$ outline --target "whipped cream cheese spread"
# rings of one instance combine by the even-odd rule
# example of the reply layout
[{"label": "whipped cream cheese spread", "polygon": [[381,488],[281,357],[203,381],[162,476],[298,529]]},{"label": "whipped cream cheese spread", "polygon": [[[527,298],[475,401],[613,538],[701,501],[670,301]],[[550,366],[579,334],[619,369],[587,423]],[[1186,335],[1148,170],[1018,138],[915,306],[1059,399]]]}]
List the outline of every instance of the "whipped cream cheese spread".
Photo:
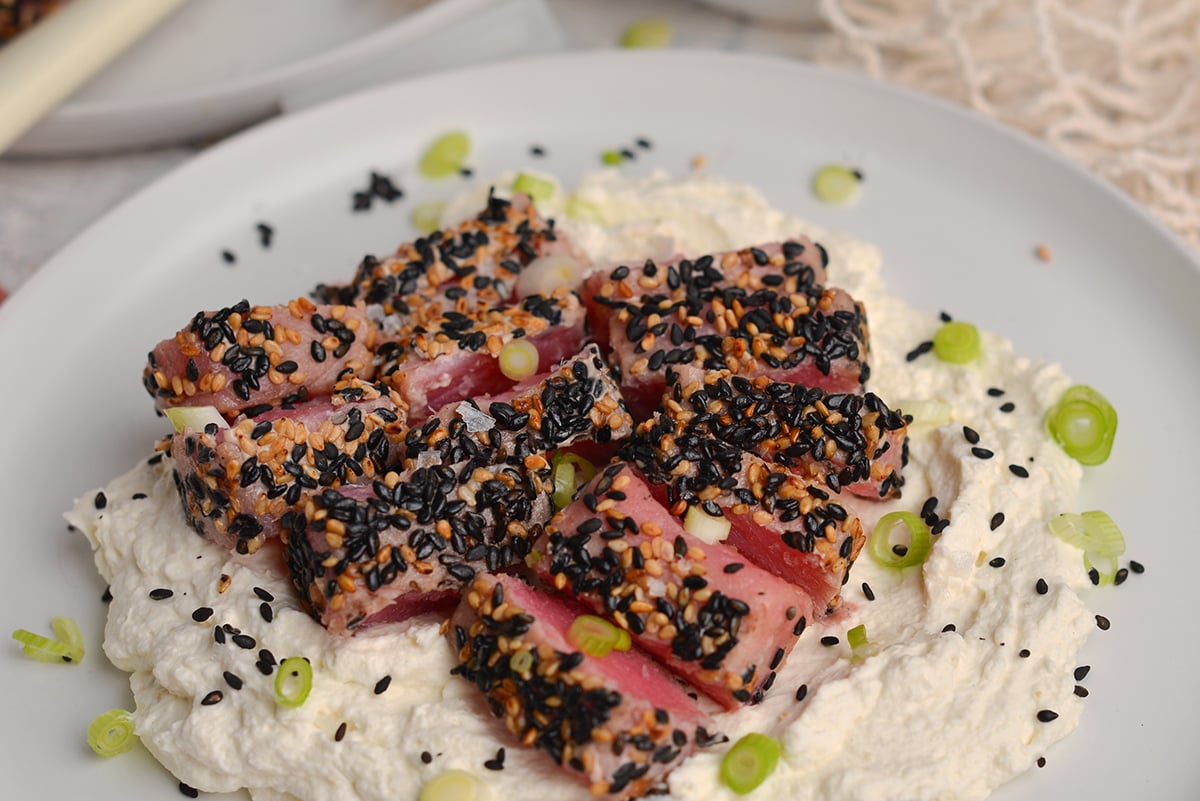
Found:
[{"label": "whipped cream cheese spread", "polygon": [[[1071,382],[1057,366],[1020,357],[1002,337],[984,333],[984,355],[969,366],[948,365],[931,354],[905,358],[942,324],[935,311],[913,309],[886,292],[877,248],[774,211],[754,189],[702,176],[630,178],[611,170],[586,176],[570,197],[588,219],[566,217],[564,190],[541,206],[600,269],[619,261],[727,250],[807,233],[830,254],[830,281],[865,303],[871,328],[871,389],[894,408],[922,410],[909,431],[910,456],[901,500],[857,503],[868,531],[880,514],[899,508],[919,512],[930,503],[942,524],[925,565],[897,572],[881,568],[865,552],[853,566],[840,611],[806,631],[763,703],[717,717],[717,729],[732,741],[749,732],[771,732],[784,746],[779,768],[753,795],[813,801],[979,799],[1024,770],[1077,726],[1082,709],[1072,674],[1094,618],[1077,593],[1088,585],[1079,551],[1049,535],[1045,520],[1075,507],[1082,469],[1047,437],[1041,419]],[[185,522],[167,456],[146,461],[105,487],[105,509],[83,497],[67,518],[91,540],[99,571],[112,587],[104,650],[117,667],[130,673],[140,740],[182,782],[204,791],[247,789],[259,801],[358,799],[364,801],[416,799],[423,783],[447,769],[467,770],[483,782],[491,799],[587,799],[591,794],[541,754],[516,745],[468,682],[449,674],[455,660],[436,620],[424,619],[334,639],[302,610],[283,568],[268,554],[240,558],[196,535]],[[717,778],[724,744],[700,751],[671,774],[669,799],[735,799]],[[277,705],[272,686],[278,662],[297,655],[311,660],[313,692],[298,709]],[[865,624],[870,655],[854,661],[844,633]],[[483,196],[471,193],[446,209],[447,223],[477,211]]]}]

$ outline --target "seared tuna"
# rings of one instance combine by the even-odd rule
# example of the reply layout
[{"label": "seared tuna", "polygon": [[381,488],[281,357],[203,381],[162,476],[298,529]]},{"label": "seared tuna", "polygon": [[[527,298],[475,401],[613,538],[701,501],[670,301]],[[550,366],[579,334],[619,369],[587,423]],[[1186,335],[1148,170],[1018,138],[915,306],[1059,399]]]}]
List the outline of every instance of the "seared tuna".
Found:
[{"label": "seared tuna", "polygon": [[504,345],[516,339],[525,338],[538,350],[541,365],[546,369],[575,354],[583,347],[585,312],[576,294],[561,289],[550,297],[531,295],[512,305],[478,310],[470,313],[437,311],[437,305],[424,308],[432,314],[414,314],[398,333],[384,335],[376,354],[380,377],[396,388],[408,404],[410,420],[419,421],[450,402],[483,395],[496,394],[511,388],[515,382],[505,377],[500,368],[499,356]]},{"label": "seared tuna", "polygon": [[761,698],[774,682],[775,674],[814,611],[809,598],[787,582],[750,563],[735,550],[718,542],[709,544],[691,535],[652,497],[650,487],[626,464],[607,466],[567,507],[557,514],[534,544],[535,570],[544,582],[577,598],[633,635],[634,642],[729,710]]},{"label": "seared tuna", "polygon": [[412,429],[406,437],[404,454],[407,466],[436,463],[450,464],[474,458],[489,449],[494,453],[483,458],[494,460],[523,459],[531,454],[546,452],[577,443],[613,443],[632,434],[632,419],[624,406],[618,387],[594,345],[589,345],[575,356],[557,365],[553,370],[530,379],[500,395],[470,399],[447,405],[435,417]]},{"label": "seared tuna", "polygon": [[361,306],[332,305],[318,306],[303,297],[282,306],[251,306],[246,300],[215,312],[198,312],[187,327],[160,343],[149,355],[142,382],[160,409],[178,406],[213,406],[229,418],[244,410],[270,405],[289,405],[332,392],[337,381],[351,373],[368,380],[372,373],[373,331]]},{"label": "seared tuna", "polygon": [[653,493],[674,515],[682,517],[692,505],[712,516],[724,516],[732,526],[725,544],[734,547],[752,561],[806,592],[818,613],[840,605],[840,590],[865,540],[860,520],[841,504],[831,500],[829,491],[765,462],[757,456],[714,437],[678,432],[673,422],[660,414],[642,423],[618,453],[636,465],[651,483]]},{"label": "seared tuna", "polygon": [[491,195],[481,214],[451,229],[436,232],[401,246],[394,255],[381,261],[370,256],[363,260],[350,284],[343,286],[318,286],[314,294],[321,302],[347,304],[359,301],[380,306],[384,314],[412,315],[431,302],[445,311],[466,311],[513,301],[517,276],[525,266],[540,255],[576,255],[567,241],[555,230],[553,220],[543,221],[527,196],[519,194],[509,201]]},{"label": "seared tuna", "polygon": [[613,651],[602,657],[589,656],[572,643],[567,632],[580,610],[508,576],[482,575],[473,580],[447,626],[459,663],[454,671],[474,684],[485,696],[490,708],[520,743],[542,749],[553,761],[586,784],[595,795],[619,799],[636,798],[663,783],[668,773],[708,739],[705,716],[675,680],[637,650]]},{"label": "seared tuna", "polygon": [[[348,634],[397,602],[420,609],[432,599],[444,598],[482,570],[502,570],[528,554],[532,528],[550,519],[553,486],[545,457],[529,456],[526,464],[486,466],[470,462],[424,467],[402,473],[390,472],[368,485],[349,486],[315,494],[305,509],[289,509],[282,517],[283,536],[291,578],[313,615],[333,634]],[[395,619],[397,615],[385,612],[383,619]]]},{"label": "seared tuna", "polygon": [[[842,290],[816,284],[816,271],[809,265],[789,261],[776,267],[771,261],[722,278],[707,258],[695,262],[709,264],[701,277],[647,261],[636,277],[637,292],[630,287],[628,268],[617,268],[598,292],[587,285],[594,324],[607,319],[607,333],[598,338],[608,347],[610,362],[619,367],[625,399],[636,419],[644,419],[656,408],[664,390],[664,366],[692,364],[707,370],[727,370],[745,376],[766,375],[777,381],[821,387],[833,392],[857,392],[868,378],[866,317],[862,306]],[[746,261],[733,253],[736,265]]]},{"label": "seared tuna", "polygon": [[242,416],[224,430],[213,425],[202,431],[187,429],[172,436],[171,447],[175,479],[189,523],[200,533],[241,554],[255,553],[266,540],[278,534],[278,517],[318,489],[371,480],[402,456],[405,430],[403,410],[387,392],[354,377],[344,380],[333,394],[301,403],[289,410],[274,408],[254,418]]},{"label": "seared tuna", "polygon": [[715,437],[743,449],[752,451],[770,463],[781,465],[800,477],[823,483],[836,494],[843,489],[867,498],[882,498],[900,494],[907,428],[903,415],[890,409],[876,394],[829,393],[819,388],[771,381],[764,376],[747,378],[726,372],[710,373],[686,365],[677,371],[668,371],[668,396],[661,411],[675,423],[676,431],[699,437]]}]

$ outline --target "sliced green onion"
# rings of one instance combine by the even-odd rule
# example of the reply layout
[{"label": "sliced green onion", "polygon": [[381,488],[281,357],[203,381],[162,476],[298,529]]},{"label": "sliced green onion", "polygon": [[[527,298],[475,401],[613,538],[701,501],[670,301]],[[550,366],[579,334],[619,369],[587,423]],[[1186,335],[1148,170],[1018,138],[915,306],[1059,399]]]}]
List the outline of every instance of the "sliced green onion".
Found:
[{"label": "sliced green onion", "polygon": [[[930,553],[931,541],[929,529],[918,515],[906,511],[894,511],[882,516],[876,524],[871,534],[869,542],[869,550],[876,563],[885,568],[900,569],[922,564]],[[910,537],[906,552],[901,556],[893,550],[892,536],[898,529],[906,529]]]},{"label": "sliced green onion", "polygon": [[540,561],[543,555],[538,549],[533,549],[524,557],[524,561],[528,568],[533,568]]},{"label": "sliced green onion", "polygon": [[660,48],[668,46],[671,42],[673,34],[671,23],[664,19],[647,18],[634,21],[624,31],[619,41],[620,46],[626,48]]},{"label": "sliced green onion", "polygon": [[935,334],[933,340],[933,350],[935,355],[943,361],[955,364],[965,364],[975,360],[982,354],[982,342],[978,329],[972,324],[959,321],[951,321],[943,324]]},{"label": "sliced green onion", "polygon": [[864,623],[860,624],[846,631],[847,641],[852,650],[851,663],[859,663],[878,652],[878,646],[868,641]]},{"label": "sliced green onion", "polygon": [[1063,541],[1084,551],[1088,551],[1105,556],[1119,556],[1124,553],[1126,547],[1124,537],[1118,526],[1107,513],[1096,510],[1077,514],[1063,514],[1049,520],[1048,525],[1053,534]]},{"label": "sliced green onion", "polygon": [[1076,385],[1069,388],[1047,414],[1046,426],[1049,433],[1068,455],[1085,465],[1096,465],[1108,460],[1117,428],[1117,413],[1107,399],[1093,388],[1085,385]]},{"label": "sliced green onion", "polygon": [[522,338],[507,342],[501,349],[498,356],[500,369],[504,376],[515,381],[520,381],[535,375],[538,370],[540,356],[535,346],[526,339]]},{"label": "sliced green onion", "polygon": [[581,615],[576,617],[567,631],[568,640],[586,654],[595,657],[606,657],[612,650],[628,651],[632,644],[629,632],[600,617],[593,615]]},{"label": "sliced green onion", "polygon": [[576,258],[563,254],[554,254],[539,257],[533,260],[521,270],[516,283],[516,292],[519,297],[538,295],[551,296],[556,289],[563,287],[571,289],[577,288],[583,280],[584,267]]},{"label": "sliced green onion", "polygon": [[911,416],[913,425],[941,426],[951,422],[953,409],[950,404],[938,399],[930,399],[928,400],[901,400],[895,403],[901,414]]},{"label": "sliced green onion", "polygon": [[87,742],[94,752],[100,756],[109,757],[127,752],[135,745],[137,738],[134,732],[134,725],[131,713],[122,709],[111,709],[95,718],[87,729]]},{"label": "sliced green onion", "polygon": [[70,663],[78,661],[74,656],[83,655],[69,644],[22,629],[17,629],[12,634],[13,639],[22,644],[24,652],[33,659],[50,663]]},{"label": "sliced green onion", "polygon": [[760,733],[751,733],[739,739],[723,758],[720,767],[720,778],[723,784],[737,794],[744,795],[758,787],[777,767],[781,752],[781,747],[775,739]]},{"label": "sliced green onion", "polygon": [[419,797],[419,801],[481,801],[485,795],[485,786],[477,778],[463,770],[454,769],[443,772],[432,778],[422,787]]},{"label": "sliced green onion", "polygon": [[595,467],[585,459],[570,452],[560,451],[552,458],[552,479],[554,483],[554,491],[552,500],[556,507],[560,509],[571,503],[579,487],[591,480],[597,472]]},{"label": "sliced green onion", "polygon": [[421,235],[427,235],[441,228],[441,219],[446,203],[439,201],[425,201],[416,205],[411,214],[411,222]]},{"label": "sliced green onion", "polygon": [[622,164],[625,158],[619,150],[606,150],[601,155],[601,160],[605,165],[616,166]]},{"label": "sliced green onion", "polygon": [[526,194],[535,202],[545,201],[554,196],[556,189],[555,183],[551,180],[527,173],[519,173],[515,179],[512,187],[513,191]]},{"label": "sliced green onion", "polygon": [[470,149],[470,139],[464,131],[451,131],[437,138],[422,154],[418,166],[420,174],[427,178],[442,178],[457,173],[462,167]]},{"label": "sliced green onion", "polygon": [[813,181],[813,191],[817,198],[825,203],[835,205],[844,205],[854,200],[858,196],[861,180],[859,173],[841,164],[829,164],[820,168],[815,175]]},{"label": "sliced green onion", "polygon": [[283,660],[278,667],[274,681],[274,694],[279,705],[290,708],[298,707],[303,704],[311,692],[313,681],[313,672],[309,660],[303,657],[290,657]]},{"label": "sliced green onion", "polygon": [[509,667],[512,672],[521,674],[529,672],[532,668],[534,663],[533,652],[528,649],[524,649],[511,654],[509,661]]},{"label": "sliced green onion", "polygon": [[1090,574],[1094,569],[1096,573],[1096,584],[1101,585],[1112,584],[1120,567],[1117,556],[1093,551],[1086,551],[1083,556],[1085,570]]},{"label": "sliced green onion", "polygon": [[51,626],[56,638],[67,645],[72,649],[71,657],[73,662],[81,662],[85,654],[85,644],[82,632],[78,624],[72,617],[59,616],[52,619]]},{"label": "sliced green onion", "polygon": [[568,197],[565,206],[565,213],[568,218],[601,224],[605,224],[605,219],[600,207],[572,192]]},{"label": "sliced green onion", "polygon": [[229,425],[219,411],[214,406],[200,406],[194,407],[183,406],[166,409],[164,413],[171,422],[177,432],[183,432],[186,427],[196,431],[204,431],[209,424],[215,424],[218,429],[227,429]]},{"label": "sliced green onion", "polygon": [[707,513],[698,505],[692,505],[688,507],[682,526],[689,534],[709,544],[713,544],[724,541],[730,533],[731,523],[727,518],[714,516]]}]

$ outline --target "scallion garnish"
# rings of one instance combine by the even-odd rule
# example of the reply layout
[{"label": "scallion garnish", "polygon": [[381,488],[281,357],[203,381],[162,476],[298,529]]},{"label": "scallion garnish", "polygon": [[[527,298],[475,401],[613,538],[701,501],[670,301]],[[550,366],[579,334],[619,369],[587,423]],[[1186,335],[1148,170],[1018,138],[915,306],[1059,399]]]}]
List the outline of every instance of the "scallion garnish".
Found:
[{"label": "scallion garnish", "polygon": [[420,174],[427,178],[442,178],[457,173],[461,169],[470,150],[470,139],[464,131],[451,131],[437,138],[422,154],[418,166]]},{"label": "scallion garnish", "polygon": [[852,650],[851,663],[859,663],[878,652],[878,645],[868,642],[865,624],[860,624],[846,631],[846,639]]},{"label": "scallion garnish", "polygon": [[776,768],[780,757],[781,749],[778,741],[764,734],[752,733],[741,737],[724,756],[720,766],[720,778],[723,784],[737,794],[744,795],[758,787]]},{"label": "scallion garnish", "polygon": [[425,235],[432,233],[440,228],[442,215],[445,208],[445,203],[438,201],[425,201],[416,205],[411,214],[411,222],[420,234]]},{"label": "scallion garnish", "polygon": [[601,224],[605,222],[603,214],[599,206],[581,197],[577,193],[572,193],[567,198],[565,205],[565,213],[568,218]]},{"label": "scallion garnish", "polygon": [[177,432],[183,432],[186,427],[196,431],[204,431],[209,424],[215,424],[219,430],[229,428],[228,422],[214,406],[200,406],[194,407],[182,406],[165,409],[164,413],[171,422]]},{"label": "scallion garnish", "polygon": [[552,480],[554,484],[554,492],[552,496],[552,500],[557,509],[561,509],[571,503],[578,488],[592,479],[596,473],[596,468],[589,462],[576,454],[564,451],[558,451],[552,459]]},{"label": "scallion garnish", "polygon": [[1112,582],[1119,567],[1116,559],[1125,552],[1126,544],[1122,533],[1117,525],[1107,513],[1096,509],[1079,514],[1063,514],[1049,520],[1048,527],[1055,536],[1083,551],[1085,571],[1097,570],[1098,583],[1107,584]]},{"label": "scallion garnish", "polygon": [[623,163],[624,157],[620,151],[616,150],[606,150],[601,155],[601,161],[606,165],[613,166],[617,166]]},{"label": "scallion garnish", "polygon": [[[919,516],[911,512],[903,511],[894,511],[882,516],[876,524],[870,536],[869,549],[872,557],[876,563],[885,568],[900,569],[922,564],[930,553],[931,541],[929,529]],[[893,535],[899,530],[902,535],[905,529],[910,537],[904,555],[898,555],[893,548]]]},{"label": "scallion garnish", "polygon": [[532,651],[528,649],[523,649],[512,654],[509,659],[509,667],[512,672],[522,674],[529,672],[532,668],[534,663],[534,659]]},{"label": "scallion garnish", "polygon": [[959,321],[950,321],[943,324],[935,334],[933,340],[933,353],[943,361],[955,364],[965,364],[975,360],[982,354],[982,342],[978,329],[970,323]]},{"label": "scallion garnish", "polygon": [[727,518],[714,516],[707,513],[698,505],[692,505],[688,507],[682,526],[691,535],[709,544],[713,544],[724,541],[730,533],[731,523]]},{"label": "scallion garnish", "polygon": [[87,729],[87,742],[94,752],[100,756],[109,757],[129,751],[135,745],[137,738],[134,732],[134,725],[131,713],[122,709],[111,709],[95,718]]},{"label": "scallion garnish", "polygon": [[472,775],[462,770],[452,769],[443,772],[432,778],[422,787],[419,797],[419,801],[478,801],[483,798],[483,791],[484,785]]},{"label": "scallion garnish", "polygon": [[590,656],[601,658],[608,655],[612,650],[627,651],[631,648],[631,638],[629,632],[604,619],[594,615],[579,615],[572,623],[567,631],[567,639],[582,651]]},{"label": "scallion garnish", "polygon": [[310,694],[313,683],[313,672],[309,660],[303,657],[290,657],[283,660],[278,667],[274,681],[274,694],[279,705],[290,708],[300,707]]},{"label": "scallion garnish", "polygon": [[539,257],[531,261],[519,274],[516,284],[516,289],[518,297],[525,297],[533,294],[548,296],[561,287],[576,289],[583,279],[584,267],[577,259],[565,254],[554,254]]},{"label": "scallion garnish", "polygon": [[1103,463],[1110,455],[1117,427],[1118,418],[1115,409],[1101,393],[1086,385],[1076,385],[1069,388],[1047,414],[1046,427],[1052,437],[1068,455],[1085,465],[1095,465]]},{"label": "scallion garnish", "polygon": [[824,203],[835,205],[844,205],[854,200],[858,195],[861,179],[858,173],[841,164],[828,164],[820,168],[815,175],[813,181],[813,191],[817,198]]},{"label": "scallion garnish", "polygon": [[900,413],[912,417],[912,425],[919,425],[940,426],[951,422],[953,418],[953,409],[950,404],[939,399],[927,399],[925,400],[898,400],[896,405]]},{"label": "scallion garnish", "polygon": [[523,338],[508,342],[501,349],[498,356],[500,369],[503,375],[511,380],[520,381],[535,375],[538,370],[540,356],[538,350],[529,340]]},{"label": "scallion garnish", "polygon": [[74,658],[77,652],[70,644],[46,637],[24,629],[17,629],[12,634],[13,639],[22,644],[25,654],[36,660],[51,663],[73,663],[79,660]]},{"label": "scallion garnish", "polygon": [[619,42],[620,46],[626,48],[659,48],[666,47],[672,42],[673,30],[671,23],[664,19],[652,19],[648,18],[635,21],[624,30]]},{"label": "scallion garnish", "polygon": [[545,201],[554,196],[556,189],[554,181],[527,173],[520,173],[516,177],[512,186],[513,191],[526,194],[535,202]]}]

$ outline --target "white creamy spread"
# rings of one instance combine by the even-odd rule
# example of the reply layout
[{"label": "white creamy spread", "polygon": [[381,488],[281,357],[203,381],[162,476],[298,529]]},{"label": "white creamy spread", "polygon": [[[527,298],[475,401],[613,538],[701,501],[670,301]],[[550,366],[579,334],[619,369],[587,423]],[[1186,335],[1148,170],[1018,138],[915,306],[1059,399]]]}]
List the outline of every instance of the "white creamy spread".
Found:
[{"label": "white creamy spread", "polygon": [[[909,362],[904,355],[935,332],[941,321],[886,294],[877,248],[773,211],[753,189],[703,177],[630,179],[607,170],[586,177],[574,194],[603,224],[563,217],[563,192],[545,204],[570,238],[598,265],[677,253],[696,255],[808,234],[830,252],[830,281],[865,303],[871,328],[871,388],[893,407],[936,399],[950,409],[950,423],[913,425],[902,500],[876,504],[879,514],[901,508],[916,511],[933,495],[939,517],[950,519],[923,567],[894,572],[878,567],[864,551],[850,574],[843,611],[806,631],[762,704],[718,717],[715,728],[733,740],[752,731],[774,733],[784,745],[779,767],[754,796],[819,801],[977,800],[1025,769],[1077,726],[1082,707],[1071,672],[1094,619],[1077,593],[1088,585],[1079,552],[1048,534],[1045,519],[1074,508],[1082,469],[1046,437],[1041,422],[1046,410],[1071,382],[1058,367],[1020,357],[1001,337],[985,334],[982,360],[967,366],[948,365],[927,354]],[[171,476],[170,458],[157,463],[144,463],[104,488],[109,504],[101,511],[86,496],[67,517],[92,540],[98,569],[112,588],[104,651],[115,665],[131,674],[137,732],[146,746],[180,780],[203,791],[230,791],[246,786],[257,801],[354,799],[388,801],[416,798],[423,782],[453,767],[477,775],[493,799],[587,799],[590,793],[541,753],[516,746],[470,684],[450,674],[454,658],[434,619],[334,640],[300,608],[289,581],[265,558],[238,558],[196,535],[186,524]],[[723,744],[698,753],[671,774],[669,799],[735,799],[717,778]],[[307,656],[314,668],[313,693],[299,709],[282,708],[273,696],[273,679],[256,666],[263,648],[276,659]],[[877,652],[854,663],[844,632],[861,622]],[[481,196],[471,194],[447,209],[448,220],[475,212]],[[968,424],[994,458],[977,458],[961,429]],[[219,645],[213,629],[229,625],[240,633],[238,645],[230,631]],[[504,770],[483,767],[505,746]],[[203,623],[192,618],[201,606],[214,611]],[[174,592],[162,601],[149,597],[157,587]],[[1008,465],[1025,467],[1030,478],[1016,477]],[[1041,709],[1058,713],[1052,722],[1038,720]],[[231,687],[226,671],[241,679],[241,690]]]}]

